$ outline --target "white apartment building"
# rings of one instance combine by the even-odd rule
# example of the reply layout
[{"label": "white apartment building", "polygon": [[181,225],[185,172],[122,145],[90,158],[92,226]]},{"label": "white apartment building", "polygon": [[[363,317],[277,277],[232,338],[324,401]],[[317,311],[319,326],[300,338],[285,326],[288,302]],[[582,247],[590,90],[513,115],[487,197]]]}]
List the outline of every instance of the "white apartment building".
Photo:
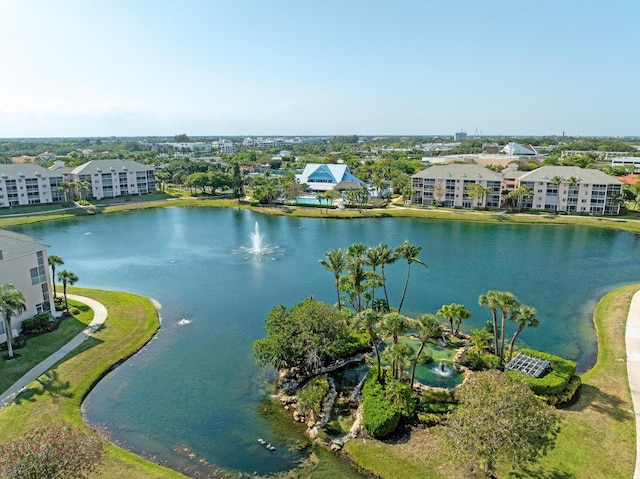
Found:
[{"label": "white apartment building", "polygon": [[533,192],[533,196],[523,198],[523,208],[568,212],[614,215],[620,213],[620,204],[616,199],[621,193],[623,183],[615,178],[595,169],[587,169],[571,166],[545,166],[529,172],[519,172],[521,176],[515,179],[514,185],[516,188],[523,185],[528,186]]},{"label": "white apartment building", "polygon": [[91,185],[90,194],[96,199],[124,196],[133,194],[138,195],[151,193],[156,190],[155,179],[155,167],[148,165],[144,165],[135,161],[129,161],[115,159],[111,160],[93,160],[77,167],[70,172],[70,182],[86,181]]},{"label": "white apartment building", "polygon": [[[12,319],[11,326],[15,337],[21,329],[22,321],[44,311],[55,312],[54,300],[51,288],[51,280],[48,264],[47,247],[31,237],[5,230],[0,230],[0,284],[10,283],[25,296],[26,311],[20,316]],[[6,333],[0,321],[0,342],[7,342]]]},{"label": "white apartment building", "polygon": [[60,201],[64,200],[63,193],[58,188],[63,179],[63,175],[31,163],[24,163],[20,164],[0,164],[0,207],[10,207],[22,205],[42,204]]},{"label": "white apartment building", "polygon": [[[467,164],[449,164],[447,165],[435,165],[420,171],[412,176],[412,188],[414,192],[412,203],[423,206],[431,206],[437,203],[442,203],[447,207],[460,207],[464,208],[481,207],[500,207],[502,182],[502,175],[486,168],[477,165]],[[476,183],[492,191],[480,198],[473,200],[467,196],[467,186]]]}]

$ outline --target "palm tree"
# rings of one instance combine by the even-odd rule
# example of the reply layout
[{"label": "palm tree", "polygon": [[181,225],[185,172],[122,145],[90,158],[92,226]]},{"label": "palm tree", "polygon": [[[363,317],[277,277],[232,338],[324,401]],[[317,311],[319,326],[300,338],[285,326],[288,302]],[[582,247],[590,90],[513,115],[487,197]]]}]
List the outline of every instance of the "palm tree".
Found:
[{"label": "palm tree", "polygon": [[334,273],[336,290],[338,302],[338,309],[341,309],[341,302],[339,284],[340,273],[346,268],[346,258],[344,250],[338,248],[338,249],[331,250],[325,253],[326,260],[324,259],[319,260],[320,264],[328,271]]},{"label": "palm tree", "polygon": [[381,263],[381,272],[382,276],[383,288],[385,295],[385,299],[387,307],[387,311],[389,308],[389,301],[386,286],[385,266],[391,264],[395,263],[397,259],[394,255],[394,251],[385,243],[380,243],[378,246]]},{"label": "palm tree", "polygon": [[421,343],[419,348],[413,361],[410,385],[411,384],[412,389],[414,384],[415,372],[419,359],[426,343],[430,338],[439,336],[441,333],[441,327],[435,316],[432,314],[423,314],[418,319],[418,333]]},{"label": "palm tree", "polygon": [[539,320],[536,316],[537,312],[536,309],[530,306],[523,305],[511,311],[510,322],[518,323],[518,327],[513,336],[510,342],[509,349],[509,362],[512,358],[513,348],[516,340],[525,327],[536,328],[539,324]]},{"label": "palm tree", "polygon": [[67,295],[67,285],[72,285],[78,281],[78,277],[72,272],[67,270],[64,270],[58,273],[58,279],[63,285],[63,291],[65,302],[65,308],[68,313],[69,311]]},{"label": "palm tree", "polygon": [[453,323],[455,312],[455,307],[459,305],[453,303],[449,305],[444,305],[436,312],[436,316],[448,320],[450,324],[450,328],[453,333]]},{"label": "palm tree", "polygon": [[56,266],[63,265],[64,261],[61,256],[55,255],[48,255],[48,263],[50,267],[52,272],[51,277],[53,285],[54,299],[55,299],[57,294],[56,290],[56,286],[55,279],[56,279],[55,272]]},{"label": "palm tree", "polygon": [[382,266],[384,263],[384,259],[382,255],[382,244],[378,245],[367,249],[365,256],[365,260],[366,264],[372,267],[371,290],[371,304],[373,304],[375,300],[375,294],[376,282],[378,282],[378,276],[376,270],[378,266]]},{"label": "palm tree", "polygon": [[506,322],[508,314],[510,311],[514,310],[520,306],[519,300],[510,292],[497,292],[497,300],[498,306],[501,310],[501,343],[498,355],[500,359],[500,363],[503,364],[504,360],[504,351],[506,335]]},{"label": "palm tree", "polygon": [[3,325],[6,333],[8,354],[9,359],[13,359],[14,357],[12,341],[13,341],[11,330],[11,318],[21,314],[26,310],[25,299],[24,295],[13,286],[13,284],[7,283],[0,285],[0,313],[2,313]]},{"label": "palm tree", "polygon": [[413,351],[409,345],[405,344],[393,344],[392,346],[386,349],[383,354],[386,360],[391,364],[392,374],[392,378],[402,378],[402,372],[413,354]]},{"label": "palm tree", "polygon": [[404,301],[410,275],[411,265],[413,262],[428,267],[425,263],[418,259],[418,256],[423,247],[412,244],[405,240],[403,243],[396,247],[395,252],[395,258],[404,258],[407,262],[407,273],[403,291],[398,309],[398,314],[400,312]]},{"label": "palm tree", "polygon": [[557,195],[558,197],[556,207],[556,212],[557,212],[560,205],[560,189],[561,185],[564,180],[561,176],[553,176],[549,181],[550,184],[556,185],[557,189]]},{"label": "palm tree", "polygon": [[357,313],[363,309],[362,304],[363,282],[366,276],[363,268],[365,261],[364,256],[368,247],[361,243],[357,243],[348,247],[347,252],[347,259],[345,267],[349,274],[350,287],[352,288],[353,299],[352,303],[355,307]]},{"label": "palm tree", "polygon": [[377,344],[377,337],[374,328],[380,318],[379,314],[375,310],[368,308],[356,314],[355,320],[358,328],[366,330],[368,334],[377,359],[377,380],[380,381],[381,373],[381,364],[380,353]]},{"label": "palm tree", "polygon": [[493,345],[494,354],[498,354],[498,325],[497,320],[498,296],[498,291],[491,290],[484,294],[479,297],[479,305],[486,306],[491,309],[492,316],[493,330],[493,334],[494,338]]},{"label": "palm tree", "polygon": [[400,314],[395,312],[384,314],[383,319],[381,326],[382,331],[387,335],[391,335],[392,339],[392,342],[394,345],[398,343],[398,336],[406,332],[409,328],[409,322],[406,317]]},{"label": "palm tree", "polygon": [[459,328],[461,325],[462,321],[471,317],[473,314],[462,305],[456,304],[455,314],[453,319],[456,326],[454,333],[456,336],[459,332]]}]

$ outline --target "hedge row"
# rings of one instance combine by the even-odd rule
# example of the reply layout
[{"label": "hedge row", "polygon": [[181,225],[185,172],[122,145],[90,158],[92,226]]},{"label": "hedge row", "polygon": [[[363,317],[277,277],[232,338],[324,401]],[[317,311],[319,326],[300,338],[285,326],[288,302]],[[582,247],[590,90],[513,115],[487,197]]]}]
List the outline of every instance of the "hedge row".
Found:
[{"label": "hedge row", "polygon": [[551,362],[551,371],[541,378],[536,378],[513,371],[508,371],[507,374],[526,378],[535,394],[546,398],[551,404],[555,404],[559,402],[564,402],[569,399],[563,399],[571,385],[573,389],[571,397],[579,385],[579,381],[576,386],[576,363],[572,361],[564,359],[554,355],[529,349],[523,349],[518,352],[529,356]]}]

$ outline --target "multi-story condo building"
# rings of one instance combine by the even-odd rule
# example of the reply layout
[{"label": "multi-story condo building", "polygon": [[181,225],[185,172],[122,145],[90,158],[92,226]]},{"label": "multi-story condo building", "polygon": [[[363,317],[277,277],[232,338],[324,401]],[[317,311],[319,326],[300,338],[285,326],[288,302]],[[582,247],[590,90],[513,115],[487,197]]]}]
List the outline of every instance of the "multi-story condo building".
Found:
[{"label": "multi-story condo building", "polygon": [[[54,298],[51,292],[51,282],[48,264],[47,247],[36,240],[28,236],[0,229],[0,284],[10,283],[25,296],[26,311],[18,317],[12,319],[11,324],[12,334],[20,331],[22,321],[33,316],[38,313],[46,311],[55,312]],[[0,321],[0,342],[7,342],[6,333]]]},{"label": "multi-story condo building", "polygon": [[[414,194],[412,200],[413,205],[430,206],[437,204],[443,204],[448,207],[454,207],[471,208],[475,206],[480,207],[500,207],[502,182],[502,176],[498,173],[478,165],[464,164],[451,164],[447,165],[435,165],[420,171],[412,176],[412,187]],[[472,184],[478,184],[487,189],[486,194],[474,199],[469,197],[467,187]]]},{"label": "multi-story condo building", "polygon": [[0,207],[10,207],[24,205],[50,203],[63,200],[63,194],[59,189],[60,184],[63,180],[62,174],[50,171],[43,167],[30,163],[21,164],[0,164]]},{"label": "multi-story condo building", "polygon": [[86,181],[91,185],[90,194],[96,199],[123,196],[135,194],[137,195],[155,192],[155,167],[141,164],[135,161],[115,160],[93,160],[77,167],[70,172],[70,180],[76,182]]},{"label": "multi-story condo building", "polygon": [[596,169],[587,169],[571,166],[545,166],[528,172],[517,172],[514,176],[514,187],[527,186],[532,190],[532,195],[523,198],[522,208],[556,211],[614,215],[620,213],[620,198],[623,182]]}]

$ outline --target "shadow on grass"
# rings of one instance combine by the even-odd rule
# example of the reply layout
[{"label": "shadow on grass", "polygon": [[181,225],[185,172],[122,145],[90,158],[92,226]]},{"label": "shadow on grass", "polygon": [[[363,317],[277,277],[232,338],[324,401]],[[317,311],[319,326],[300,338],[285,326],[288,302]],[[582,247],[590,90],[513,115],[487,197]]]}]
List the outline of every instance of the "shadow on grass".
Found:
[{"label": "shadow on grass", "polygon": [[548,471],[541,469],[536,469],[522,468],[522,471],[513,471],[509,473],[506,477],[510,479],[574,479],[577,477],[573,474],[555,469]]},{"label": "shadow on grass", "polygon": [[617,421],[628,421],[633,419],[633,415],[628,412],[629,405],[617,397],[606,393],[594,386],[589,384],[581,384],[580,398],[573,407],[568,408],[571,410],[582,411],[589,408],[599,413],[604,414]]},{"label": "shadow on grass", "polygon": [[47,394],[54,397],[64,397],[68,398],[73,397],[73,393],[69,392],[71,386],[69,381],[63,381],[60,379],[56,370],[54,369],[48,371],[37,379],[36,382],[41,386],[37,386],[28,388],[22,392],[16,397],[15,402],[19,405],[24,401],[31,402],[35,402],[39,396]]}]

